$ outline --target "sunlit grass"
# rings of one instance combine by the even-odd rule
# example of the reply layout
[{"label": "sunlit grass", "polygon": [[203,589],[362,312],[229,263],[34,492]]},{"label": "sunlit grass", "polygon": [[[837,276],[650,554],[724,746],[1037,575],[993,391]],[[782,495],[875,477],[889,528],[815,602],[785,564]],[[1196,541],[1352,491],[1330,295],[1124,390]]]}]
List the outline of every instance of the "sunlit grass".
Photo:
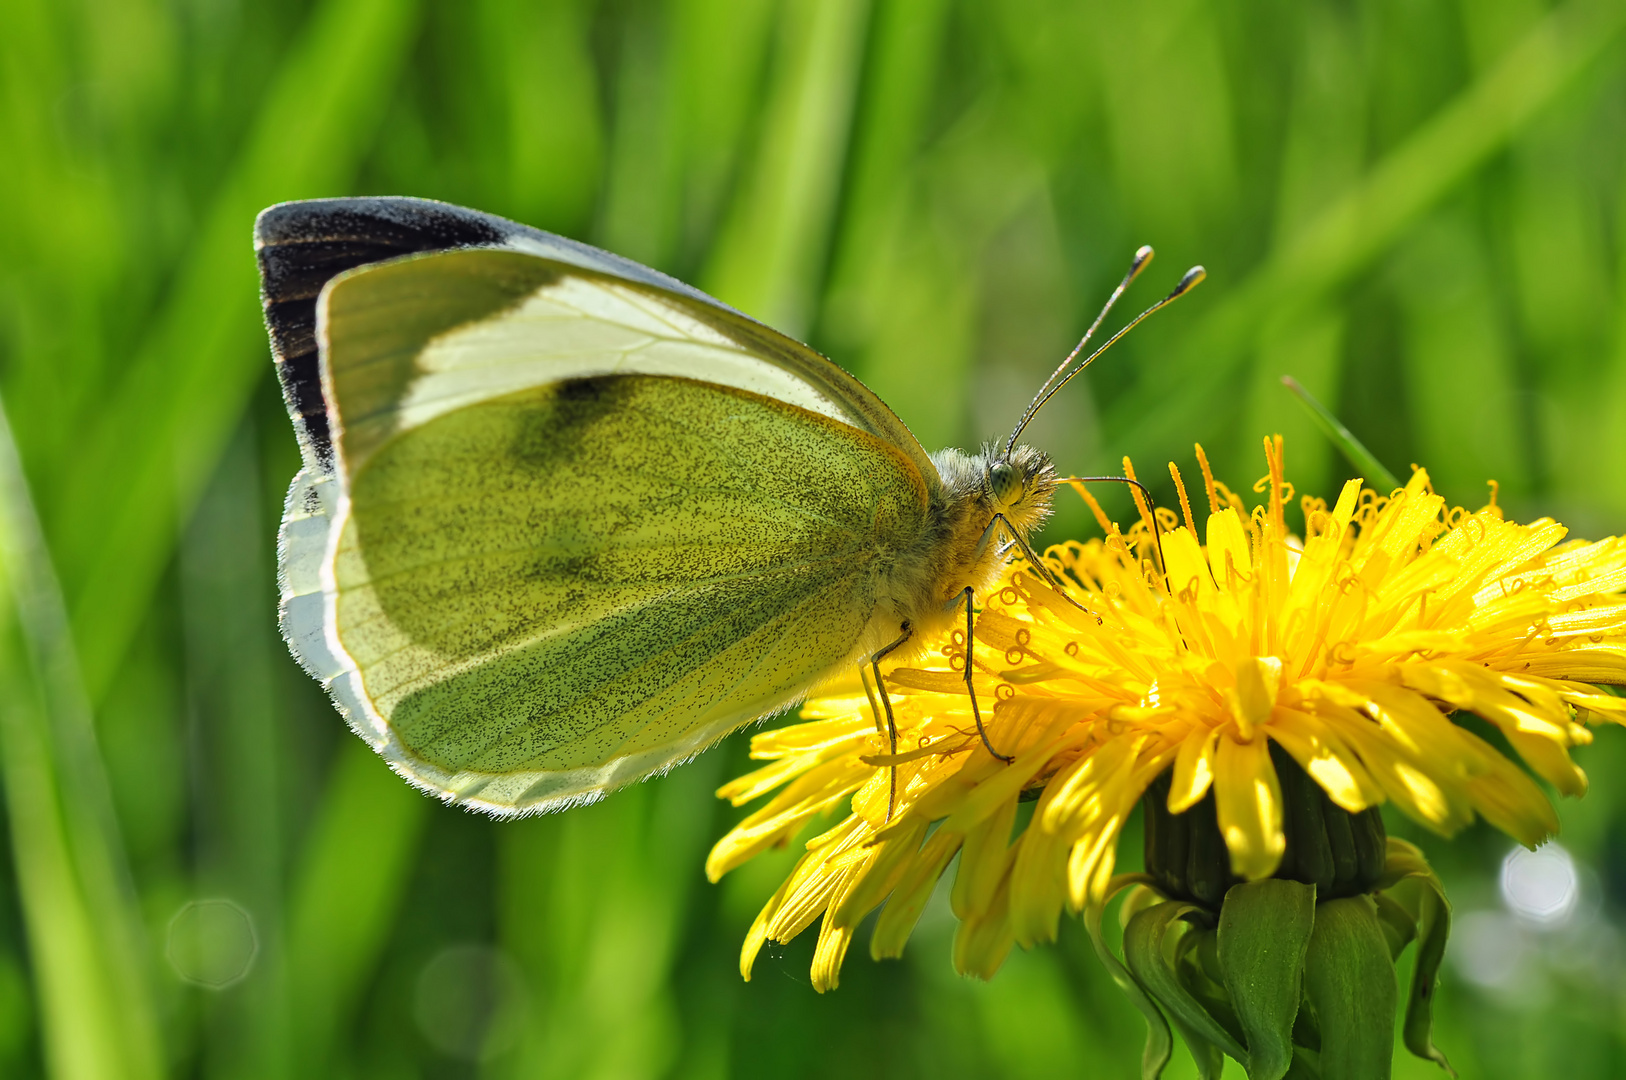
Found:
[{"label": "sunlit grass", "polygon": [[[296,451],[276,400],[256,302],[250,226],[262,205],[316,194],[385,193],[444,197],[600,243],[684,277],[824,348],[874,386],[930,448],[999,435],[1086,322],[1138,243],[1158,246],[1147,298],[1199,261],[1211,279],[1060,396],[1031,431],[1072,472],[1112,469],[1121,455],[1183,457],[1198,438],[1237,476],[1267,428],[1286,432],[1301,490],[1329,490],[1348,470],[1278,383],[1294,374],[1398,474],[1426,462],[1450,500],[1473,503],[1493,475],[1521,517],[1551,512],[1592,535],[1626,528],[1626,154],[1621,5],[1604,0],[1316,4],[698,0],[639,3],[341,0],[227,6],[143,0],[0,1],[0,385],[28,487],[5,503],[0,739],[9,873],[0,874],[0,1074],[74,1077],[383,1075],[1050,1076],[1059,1068],[1128,1075],[1139,1033],[1076,933],[986,986],[956,982],[930,912],[902,965],[851,964],[838,994],[814,997],[802,955],[766,956],[749,986],[734,975],[735,950],[756,899],[703,884],[698,857],[726,823],[708,790],[739,740],[673,776],[559,818],[497,825],[415,796],[349,735],[276,638],[270,540]],[[1576,976],[1515,1014],[1464,984],[1447,988],[1438,1038],[1468,1075],[1607,1077],[1621,1052],[1618,993]],[[449,946],[497,946],[517,965],[527,1022],[484,1063],[455,1058],[415,1020],[421,974]],[[229,898],[252,916],[259,949],[247,978],[222,992],[185,985],[164,959],[169,922],[188,900]],[[1565,807],[1571,850],[1607,882],[1616,753],[1603,733],[1591,801]],[[1500,850],[1487,836],[1439,860],[1464,905],[1490,906]],[[46,548],[17,533],[17,506],[37,507]],[[1088,518],[1067,505],[1057,529],[1079,533]]]}]

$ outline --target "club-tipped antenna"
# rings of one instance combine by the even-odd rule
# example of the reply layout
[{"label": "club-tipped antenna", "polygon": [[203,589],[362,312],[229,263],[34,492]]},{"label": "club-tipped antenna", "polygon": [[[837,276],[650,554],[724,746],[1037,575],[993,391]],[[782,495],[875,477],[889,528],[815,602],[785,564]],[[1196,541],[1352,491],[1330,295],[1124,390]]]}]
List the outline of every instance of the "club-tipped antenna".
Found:
[{"label": "club-tipped antenna", "polygon": [[1016,436],[1026,425],[1035,413],[1046,394],[1088,344],[1112,308],[1139,274],[1152,260],[1155,254],[1153,248],[1144,244],[1137,251],[1128,270],[1081,339],[1041,387],[1017,424],[1015,430],[1004,451],[1007,460],[1014,445]]},{"label": "club-tipped antenna", "polygon": [[[1145,310],[1097,348],[1058,381],[1056,376],[1065,370],[1089,339],[1089,333],[1040,391],[1019,421],[1008,440],[1005,454],[1009,456],[1018,437],[1037,412],[1074,377],[1087,368],[1092,362],[1146,318],[1186,294],[1206,277],[1206,270],[1200,264],[1188,270],[1169,294]],[[1142,254],[1149,260],[1151,249],[1144,246],[1137,254],[1136,263],[1110,299],[1106,307],[1089,330],[1092,334],[1112,304],[1143,265]]]}]

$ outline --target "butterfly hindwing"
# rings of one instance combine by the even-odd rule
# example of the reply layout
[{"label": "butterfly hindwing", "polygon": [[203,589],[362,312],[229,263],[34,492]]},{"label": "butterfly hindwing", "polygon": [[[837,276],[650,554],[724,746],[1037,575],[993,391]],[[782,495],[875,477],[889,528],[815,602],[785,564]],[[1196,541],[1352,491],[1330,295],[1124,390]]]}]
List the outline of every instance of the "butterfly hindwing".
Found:
[{"label": "butterfly hindwing", "polygon": [[663,376],[613,375],[542,385],[447,412],[386,442],[355,475],[331,566],[329,631],[356,667],[343,678],[387,731],[417,780],[487,806],[528,806],[580,799],[684,760],[728,732],[795,700],[814,679],[852,655],[871,617],[881,548],[905,543],[922,526],[927,494],[902,455],[874,438],[830,419],[717,384]]}]

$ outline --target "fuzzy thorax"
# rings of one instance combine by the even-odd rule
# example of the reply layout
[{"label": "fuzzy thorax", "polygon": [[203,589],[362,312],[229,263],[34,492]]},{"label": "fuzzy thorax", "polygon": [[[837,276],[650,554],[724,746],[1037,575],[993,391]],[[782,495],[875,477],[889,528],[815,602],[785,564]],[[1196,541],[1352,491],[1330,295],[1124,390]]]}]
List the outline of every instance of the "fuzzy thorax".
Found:
[{"label": "fuzzy thorax", "polygon": [[[916,550],[896,560],[884,590],[894,612],[920,636],[930,636],[946,628],[957,616],[957,599],[969,585],[980,600],[1011,554],[1011,531],[1024,541],[1047,519],[1058,484],[1052,462],[1042,450],[1018,445],[1007,458],[1001,450],[987,445],[976,455],[949,448],[930,455],[942,482],[930,492],[929,519]],[[993,527],[996,515],[1002,515],[1010,528]]]}]

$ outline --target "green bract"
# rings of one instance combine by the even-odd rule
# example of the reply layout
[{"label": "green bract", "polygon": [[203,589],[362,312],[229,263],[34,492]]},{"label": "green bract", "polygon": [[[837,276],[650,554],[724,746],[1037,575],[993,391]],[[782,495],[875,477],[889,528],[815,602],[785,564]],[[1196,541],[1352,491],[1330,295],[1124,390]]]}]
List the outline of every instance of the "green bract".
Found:
[{"label": "green bract", "polygon": [[1389,1076],[1397,998],[1395,959],[1415,940],[1418,951],[1406,1007],[1403,1039],[1410,1052],[1452,1069],[1431,1041],[1431,1002],[1449,928],[1449,907],[1439,882],[1413,844],[1390,837],[1377,892],[1316,902],[1316,885],[1275,878],[1231,886],[1217,914],[1196,903],[1163,899],[1145,875],[1126,875],[1115,882],[1113,893],[1126,892],[1120,914],[1124,929],[1121,963],[1102,937],[1099,909],[1092,909],[1085,921],[1098,953],[1146,1017],[1150,1028],[1142,1075],[1148,1080],[1160,1076],[1171,1054],[1170,1024],[1182,1034],[1204,1080],[1219,1078],[1227,1054],[1242,1064],[1251,1080],[1380,1080]]}]

